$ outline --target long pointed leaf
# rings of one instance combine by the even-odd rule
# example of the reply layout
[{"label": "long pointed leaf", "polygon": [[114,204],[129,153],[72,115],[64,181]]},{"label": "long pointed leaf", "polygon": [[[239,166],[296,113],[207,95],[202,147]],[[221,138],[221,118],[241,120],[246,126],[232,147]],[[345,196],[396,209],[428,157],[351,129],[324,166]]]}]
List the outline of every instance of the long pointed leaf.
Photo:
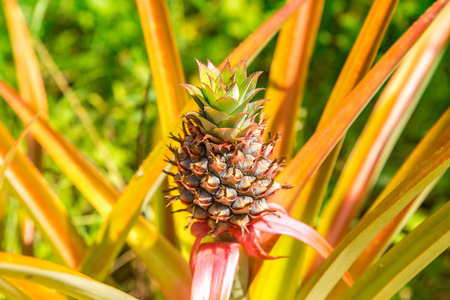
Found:
[{"label": "long pointed leaf", "polygon": [[[9,282],[22,291],[28,297],[30,297],[26,299],[41,300],[46,300],[50,299],[55,300],[66,300],[68,298],[59,293],[54,290],[45,287],[28,281],[11,278],[6,278]],[[9,299],[17,299],[12,297]]]},{"label": "long pointed leaf", "polygon": [[[341,138],[354,120],[375,94],[388,77],[393,71],[408,51],[414,44],[433,19],[447,2],[447,0],[441,0],[436,2],[416,21],[388,51],[367,74],[345,99],[335,110],[333,114],[324,122],[323,127],[318,129],[291,162],[289,166],[279,177],[280,181],[285,181],[295,184],[297,193],[290,193],[298,196],[300,190],[305,184],[310,177],[317,169]],[[274,202],[279,204],[286,208],[291,209],[295,203],[288,203],[292,197],[286,197],[284,192],[279,192]]]},{"label": "long pointed leaf", "polygon": [[[437,149],[443,146],[446,142],[450,140],[450,107],[422,140],[389,183],[375,201],[370,210],[374,209],[381,201],[384,197],[392,191],[398,183],[405,179],[414,167],[433,153]],[[354,264],[351,269],[354,273],[357,278],[386,250],[390,243],[403,226],[406,217],[412,213],[417,207],[418,203],[412,203],[388,225],[367,248]],[[414,202],[421,202],[420,199],[415,199]]]},{"label": "long pointed leaf", "polygon": [[[248,60],[247,63],[250,64],[254,58],[270,40],[287,19],[291,16],[304,0],[293,0],[279,10],[261,25],[249,36],[228,56],[232,65],[235,65],[245,57],[248,56]],[[219,70],[224,66],[225,62],[224,62],[219,66]]]},{"label": "long pointed leaf", "polygon": [[[339,76],[319,121],[318,127],[316,131],[323,127],[325,120],[330,116],[340,103],[345,103],[346,97],[368,71],[374,60],[398,1],[399,0],[375,0],[372,5],[367,17],[351,51]],[[320,167],[308,181],[303,189],[296,207],[296,216],[308,224],[312,225],[316,220],[331,173],[334,166],[343,141],[343,137],[337,144],[324,161]]]},{"label": "long pointed leaf", "polygon": [[269,76],[269,83],[265,98],[270,100],[264,106],[264,111],[271,116],[271,121],[268,125],[268,131],[274,133],[280,133],[284,136],[275,149],[275,156],[287,155],[288,157],[292,156],[295,143],[295,137],[296,129],[294,125],[297,119],[299,108],[302,102],[304,88],[308,69],[320,22],[325,0],[315,1],[309,0],[304,2],[297,12],[284,24],[278,38]]},{"label": "long pointed leaf", "polygon": [[450,141],[449,141],[424,162],[414,168],[410,175],[395,189],[391,193],[385,197],[381,203],[361,220],[358,224],[344,239],[330,256],[318,269],[300,292],[299,299],[320,299],[326,297],[338,281],[340,277],[351,265],[370,243],[395,216],[404,208],[429,184],[444,172],[450,165]]},{"label": "long pointed leaf", "polygon": [[[31,127],[31,126],[38,116],[37,114],[25,127],[9,149],[6,155],[3,157],[1,166],[0,167],[0,191],[5,177],[6,170],[9,168],[12,161],[15,155],[19,149],[20,144],[24,138],[28,133]],[[0,121],[0,126],[4,127],[3,126],[3,125]],[[2,130],[6,131],[4,128]]]},{"label": "long pointed leaf", "polygon": [[[68,266],[75,267],[80,263],[86,249],[86,245],[83,239],[74,226],[69,217],[66,210],[56,195],[36,168],[24,155],[19,149],[12,160],[11,166],[6,174],[8,180],[17,192],[36,223],[41,229],[42,234],[48,237],[57,254]],[[13,144],[13,139],[1,122],[0,124],[0,160],[2,161]]]},{"label": "long pointed leaf", "polygon": [[384,255],[376,264],[371,267],[341,299],[387,299],[391,297],[440,254],[450,247],[450,202],[447,202],[444,206],[434,213]]},{"label": "long pointed leaf", "polygon": [[[331,114],[339,103],[343,102],[346,96],[368,70],[372,64],[398,0],[375,0],[373,4],[349,56],[339,77],[319,122],[318,129],[323,128],[323,123]],[[291,201],[300,197],[293,211],[292,216],[312,226],[316,220],[328,182],[343,140],[341,139],[316,172],[311,176],[303,187],[294,185],[294,189],[290,191]],[[263,262],[262,270],[263,274],[283,274],[285,288],[280,288],[281,298],[292,298],[296,286],[294,282],[300,282],[298,269],[300,264],[307,268],[308,260],[304,258],[305,252],[316,255],[312,249],[300,249],[304,246],[292,239],[281,238],[275,246],[276,251],[282,251],[288,253],[296,253],[296,255],[290,255],[285,261],[278,263],[267,261]],[[269,280],[268,276],[260,275],[252,284],[257,284],[264,287],[255,290],[268,290],[268,285],[257,281]],[[289,172],[292,167],[288,166],[285,172]],[[299,197],[298,190],[302,190]],[[266,108],[271,104],[269,101]]]},{"label": "long pointed leaf", "polygon": [[[16,65],[16,69],[21,97],[37,112],[41,112],[44,116],[48,116],[48,107],[46,94],[43,80],[38,63],[24,17],[16,0],[4,0],[7,22],[13,47],[14,60]],[[29,155],[35,165],[40,169],[41,163],[42,150],[40,145],[35,140],[30,137],[28,140],[28,147]]]},{"label": "long pointed leaf", "polygon": [[[112,206],[118,198],[118,193],[78,151],[59,133],[52,128],[41,116],[35,122],[31,131],[45,149],[81,192],[104,217],[112,210]],[[128,236],[128,241],[133,249],[141,258],[154,278],[158,281],[167,298],[176,299],[179,291],[189,292],[190,274],[188,265],[175,248],[159,235],[155,228],[146,222],[143,217],[139,217],[135,227],[131,232],[133,236]],[[13,90],[0,80],[0,93],[19,116],[25,122],[33,116],[33,112],[17,95]],[[144,177],[139,170],[135,177]],[[161,264],[155,264],[154,260],[158,260]],[[140,185],[141,191],[146,187]],[[131,193],[126,197],[134,197]],[[147,192],[150,187],[146,184]],[[149,242],[142,242],[145,238]]]},{"label": "long pointed leaf", "polygon": [[[83,260],[83,263],[80,269],[81,272],[90,276],[97,280],[102,281],[105,279],[113,261],[120,252],[124,245],[127,235],[136,222],[141,211],[142,203],[146,197],[150,199],[157,190],[153,188],[152,192],[144,191],[147,194],[140,197],[141,201],[136,201],[136,193],[127,188],[114,206],[112,211],[102,225],[96,235],[93,243],[87,252]],[[163,173],[154,172],[150,172],[151,176],[159,177],[161,182],[164,178]],[[136,185],[129,185],[130,188]]]},{"label": "long pointed leaf", "polygon": [[136,0],[147,49],[157,100],[160,121],[163,135],[165,136],[170,133],[171,125],[176,121],[181,108],[185,105],[187,98],[180,84],[185,82],[184,76],[178,51],[175,42],[169,18],[167,7],[164,0]]},{"label": "long pointed leaf", "polygon": [[27,300],[33,300],[19,288],[14,285],[13,283],[8,280],[4,278],[0,277],[0,294],[4,296],[8,299]]},{"label": "long pointed leaf", "polygon": [[[171,24],[169,18],[167,6],[165,0],[136,0],[141,24],[143,31],[155,89],[158,109],[158,114],[161,124],[161,132],[163,136],[167,136],[170,132],[171,126],[175,121],[181,109],[186,103],[188,99],[180,84],[185,83],[185,79]],[[162,193],[159,193],[153,206],[156,213],[154,217],[158,219],[155,223],[159,230],[168,238],[176,236],[173,232],[173,225],[174,219],[183,217],[179,215],[174,216],[169,213],[164,202]],[[169,186],[166,180],[165,187]],[[179,233],[183,234],[181,227]]]},{"label": "long pointed leaf", "polygon": [[8,254],[0,251],[0,272],[2,275],[37,283],[59,291],[76,298],[80,299],[135,299],[135,298],[110,286],[97,282],[82,274],[62,266],[40,259],[18,255]]},{"label": "long pointed leaf", "polygon": [[450,32],[449,5],[433,22],[389,81],[385,89],[381,95],[359,139],[352,152],[329,201],[319,223],[318,230],[332,245],[336,245],[346,233],[350,224],[360,209],[366,196],[371,189],[401,132],[417,104],[445,48]]}]

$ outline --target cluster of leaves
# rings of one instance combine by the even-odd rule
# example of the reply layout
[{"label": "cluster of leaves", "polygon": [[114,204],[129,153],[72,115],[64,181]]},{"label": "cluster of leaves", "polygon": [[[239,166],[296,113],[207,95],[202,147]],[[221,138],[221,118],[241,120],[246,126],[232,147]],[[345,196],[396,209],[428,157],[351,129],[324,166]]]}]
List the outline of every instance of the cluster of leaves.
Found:
[{"label": "cluster of leaves", "polygon": [[[415,212],[448,166],[449,115],[448,106],[448,79],[443,68],[437,69],[440,75],[408,124],[409,119],[449,40],[449,4],[441,0],[392,47],[393,43],[432,2],[411,6],[401,1],[385,40],[380,44],[398,1],[374,1],[360,33],[358,22],[362,22],[370,1],[348,13],[345,2],[335,2],[324,8],[324,1],[307,1],[296,11],[302,1],[293,1],[280,10],[281,3],[274,6],[256,1],[232,1],[220,8],[217,3],[168,1],[175,36],[182,54],[180,59],[164,1],[137,1],[139,16],[133,3],[115,4],[101,1],[59,2],[39,1],[37,5],[22,4],[28,27],[15,0],[4,0],[4,25],[8,24],[11,48],[1,52],[0,92],[6,101],[0,104],[1,158],[0,181],[5,233],[1,247],[9,252],[31,254],[30,245],[34,240],[35,256],[65,264],[68,268],[41,260],[0,252],[0,289],[8,297],[24,299],[45,295],[54,299],[61,296],[50,289],[76,297],[127,298],[125,294],[81,274],[103,281],[108,279],[113,261],[119,266],[122,259],[116,259],[126,241],[132,250],[119,257],[126,260],[138,256],[166,298],[181,299],[190,294],[191,274],[186,262],[193,240],[183,229],[185,216],[171,218],[165,211],[159,188],[165,177],[154,171],[168,167],[163,160],[168,133],[179,130],[179,115],[194,108],[178,84],[185,81],[181,65],[186,68],[187,78],[193,78],[195,63],[192,57],[222,61],[237,43],[251,34],[230,56],[233,65],[246,56],[270,73],[266,98],[273,99],[264,110],[272,116],[269,131],[283,133],[284,137],[279,153],[290,155],[291,161],[279,180],[294,184],[296,188],[274,200],[303,222],[314,225],[323,199],[328,200],[317,224],[319,230],[337,249],[314,273],[319,260],[297,243],[284,238],[265,241],[275,254],[290,255],[288,259],[250,262],[250,273],[240,274],[241,292],[248,290],[251,298],[260,299],[293,298],[302,282],[299,298],[321,299],[329,293],[336,298],[344,293],[348,299],[391,295],[448,247],[449,205],[444,204],[449,180],[442,180],[432,198],[434,207]],[[426,220],[397,245],[379,259],[406,222],[421,217]],[[376,106],[356,118],[404,57],[402,63],[379,97]],[[349,291],[342,283],[334,285],[348,268],[357,281]],[[128,291],[130,280],[116,275],[107,282]],[[275,43],[269,43],[260,57],[255,56],[293,12]],[[28,140],[29,161],[18,146],[28,131],[34,136]],[[414,48],[414,44],[440,9],[444,10]],[[433,127],[405,162],[410,150],[435,122]],[[145,45],[150,59],[152,80],[148,76]],[[351,49],[351,53],[341,73],[339,64]],[[8,44],[6,30],[0,36],[2,46]],[[17,81],[18,94],[5,83]],[[337,171],[325,193],[335,162]],[[143,148],[151,151],[142,166]],[[20,136],[19,118],[27,125]],[[407,122],[406,133],[392,150]],[[42,235],[46,247],[37,244],[38,234]],[[45,88],[35,51],[43,67]],[[345,144],[340,141],[353,122]],[[47,153],[42,163],[39,143]],[[139,216],[142,206],[150,222]],[[83,151],[94,160],[93,164],[78,151]],[[151,198],[153,206],[148,210],[145,199]],[[274,16],[254,31],[257,26],[275,12]],[[365,217],[357,217],[365,204]],[[143,142],[144,131],[152,139]],[[353,220],[361,220],[351,232]],[[333,90],[330,83],[340,76]],[[303,96],[305,108],[299,112]],[[220,294],[220,286],[210,292]],[[142,110],[148,120],[142,123]],[[35,222],[38,233],[29,225]],[[316,43],[316,55],[310,57]],[[342,157],[336,159],[342,145]],[[7,128],[17,137],[15,142]],[[132,180],[126,186],[124,177]],[[93,165],[103,166],[103,172]],[[98,218],[95,209],[104,219]]]}]

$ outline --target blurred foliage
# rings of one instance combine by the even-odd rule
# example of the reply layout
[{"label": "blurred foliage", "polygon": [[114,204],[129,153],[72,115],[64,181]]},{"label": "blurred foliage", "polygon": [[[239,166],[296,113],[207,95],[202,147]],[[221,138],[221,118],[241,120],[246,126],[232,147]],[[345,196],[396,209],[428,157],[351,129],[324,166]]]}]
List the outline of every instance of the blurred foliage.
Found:
[{"label": "blurred foliage", "polygon": [[[133,1],[82,0],[20,0],[20,4],[34,39],[40,39],[64,74],[106,143],[123,177],[129,180],[139,164],[137,147],[142,147],[145,154],[151,150],[152,135],[157,129],[157,111],[154,92],[150,85],[147,105],[145,100],[147,87],[151,82],[149,66],[137,10]],[[194,58],[204,61],[209,59],[217,64],[264,20],[283,5],[284,1],[238,0],[230,1],[182,0],[167,0],[170,16],[188,82],[195,80],[197,67]],[[299,147],[313,132],[328,97],[370,7],[371,0],[327,1],[310,68],[299,126]],[[374,199],[427,131],[449,104],[450,84],[450,56],[448,51],[387,163],[370,198]],[[57,86],[45,66],[41,63],[49,100],[51,122],[72,141],[75,145],[98,165],[103,166],[99,155],[73,110]],[[45,156],[44,167],[45,176],[67,206],[81,232],[91,239],[99,226],[101,219],[51,160]],[[439,299],[450,296],[449,256],[447,252],[436,260],[399,293],[399,299],[408,299],[408,293],[415,299]],[[433,1],[418,1],[402,0],[399,4],[381,47],[382,54]],[[3,10],[0,15],[0,78],[17,87],[11,48]],[[335,183],[339,172],[342,168],[368,117],[374,104],[370,104],[350,129],[342,149],[331,184]],[[435,188],[419,212],[428,214],[447,201],[450,193],[450,178],[447,173]],[[266,84],[275,43],[274,39],[262,52],[249,69],[266,71],[261,79],[261,87]],[[21,123],[4,101],[0,101],[0,118],[17,137],[22,127]],[[9,228],[17,228],[11,215],[7,220]],[[139,133],[139,126],[145,113],[144,132]],[[144,142],[139,144],[138,139],[141,134]],[[49,253],[37,247],[37,252]],[[418,215],[411,222],[417,222]]]}]

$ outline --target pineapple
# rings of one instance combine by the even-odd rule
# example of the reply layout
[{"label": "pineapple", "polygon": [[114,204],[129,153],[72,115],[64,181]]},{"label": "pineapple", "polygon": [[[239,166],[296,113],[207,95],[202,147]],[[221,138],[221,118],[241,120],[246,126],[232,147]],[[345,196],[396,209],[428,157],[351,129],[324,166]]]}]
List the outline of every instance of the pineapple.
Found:
[{"label": "pineapple", "polygon": [[206,221],[214,231],[239,226],[243,232],[249,224],[274,211],[268,207],[267,201],[277,190],[289,187],[275,182],[274,178],[284,158],[271,159],[275,143],[279,138],[278,134],[270,142],[262,143],[266,120],[260,116],[257,122],[259,111],[266,100],[254,100],[255,95],[263,88],[256,88],[258,78],[262,72],[256,72],[247,77],[246,66],[246,58],[232,68],[228,60],[221,71],[209,61],[206,66],[198,61],[201,87],[183,84],[200,108],[200,112],[190,112],[186,114],[183,123],[184,137],[170,136],[181,145],[177,148],[170,147],[176,159],[170,162],[178,167],[178,174],[169,173],[174,179],[179,195],[170,197],[171,201],[179,200],[187,206],[184,210],[193,214],[191,220]]}]

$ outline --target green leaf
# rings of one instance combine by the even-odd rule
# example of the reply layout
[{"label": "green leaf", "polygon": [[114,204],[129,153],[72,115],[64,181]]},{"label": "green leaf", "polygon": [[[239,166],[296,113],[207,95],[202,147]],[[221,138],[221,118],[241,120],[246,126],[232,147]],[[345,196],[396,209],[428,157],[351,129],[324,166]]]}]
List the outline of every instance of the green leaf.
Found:
[{"label": "green leaf", "polygon": [[218,127],[223,128],[241,128],[242,122],[245,121],[246,118],[248,118],[248,114],[246,113],[241,113],[241,114],[231,117],[228,119],[223,121],[218,124]]},{"label": "green leaf", "polygon": [[262,73],[262,71],[257,72],[253,73],[242,82],[239,86],[240,95],[239,99],[239,103],[241,104],[250,97],[248,94],[255,90],[257,82],[259,77]]},{"label": "green leaf", "polygon": [[222,97],[212,104],[213,107],[228,114],[229,114],[235,110],[239,105],[238,101],[236,99],[229,97]]},{"label": "green leaf", "polygon": [[229,60],[227,60],[227,62],[223,68],[220,74],[220,77],[224,83],[227,83],[229,81],[233,74]]},{"label": "green leaf", "polygon": [[205,100],[208,104],[208,105],[212,105],[218,99],[218,95],[210,88],[210,85],[203,83],[201,83],[203,95]]},{"label": "green leaf", "polygon": [[204,107],[204,106],[208,106],[209,104],[206,100],[205,102],[204,96],[201,89],[193,85],[182,83],[184,84],[179,84],[182,86],[187,90],[190,95],[201,109],[205,108]]},{"label": "green leaf", "polygon": [[32,282],[40,284],[79,299],[135,299],[135,298],[123,292],[112,287],[96,281],[80,273],[56,264],[40,259],[18,255],[8,254],[0,251],[0,272],[2,275]]},{"label": "green leaf", "polygon": [[231,117],[230,116],[230,115],[216,109],[209,107],[205,107],[204,110],[204,114],[208,120],[215,124],[218,124],[223,121]]},{"label": "green leaf", "polygon": [[376,300],[389,299],[424,268],[440,254],[450,247],[450,202],[446,202],[439,210],[434,213],[390,250],[368,270],[364,274],[344,295],[341,299],[351,300],[352,299],[372,299]]},{"label": "green leaf", "polygon": [[246,58],[242,59],[234,68],[233,70],[235,75],[234,79],[240,86],[240,83],[244,81],[247,76],[247,68],[246,64],[247,60],[247,56]]},{"label": "green leaf", "polygon": [[239,99],[239,89],[237,83],[233,83],[232,85],[224,96],[226,97],[230,97],[237,100]]},{"label": "green leaf", "polygon": [[371,242],[395,216],[413,200],[425,187],[442,174],[450,165],[450,141],[449,141],[425,161],[415,167],[408,177],[395,189],[385,197],[383,201],[363,218],[358,224],[342,241],[336,248],[334,252],[320,266],[301,291],[298,299],[322,299],[326,297],[344,273]]}]

